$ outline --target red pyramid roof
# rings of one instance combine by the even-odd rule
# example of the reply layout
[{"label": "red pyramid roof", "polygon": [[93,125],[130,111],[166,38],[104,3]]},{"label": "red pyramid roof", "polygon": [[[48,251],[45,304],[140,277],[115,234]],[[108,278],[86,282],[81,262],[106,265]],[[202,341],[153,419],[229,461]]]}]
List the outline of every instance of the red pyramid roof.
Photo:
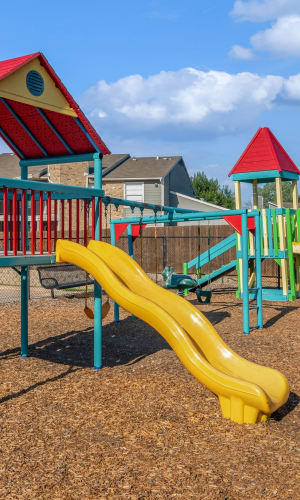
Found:
[{"label": "red pyramid roof", "polygon": [[[51,111],[45,110],[46,119],[57,129],[65,143],[69,145],[74,154],[91,153],[96,151],[98,147],[103,154],[110,154],[109,150],[71,95],[61,81],[43,54],[39,52],[4,61],[0,61],[0,80],[3,80],[35,58],[39,58],[40,63],[47,71],[50,76],[62,93],[70,106],[76,113],[78,117],[78,122],[74,121],[73,117],[64,115]],[[48,153],[49,157],[68,155],[69,152],[57,138],[51,129],[40,116],[33,106],[12,101],[8,103],[23,121],[26,119],[26,125],[29,131]],[[7,119],[7,111],[4,105],[0,103],[0,136],[20,158],[37,158],[41,157],[41,151],[32,140],[29,136],[11,116]],[[27,121],[26,117],[30,116]]]},{"label": "red pyramid roof", "polygon": [[242,173],[267,171],[272,170],[276,170],[280,172],[285,171],[293,172],[299,174],[300,172],[297,167],[283,148],[269,128],[265,127],[263,128],[259,128],[251,141],[239,159],[230,172],[229,177],[233,174]]}]

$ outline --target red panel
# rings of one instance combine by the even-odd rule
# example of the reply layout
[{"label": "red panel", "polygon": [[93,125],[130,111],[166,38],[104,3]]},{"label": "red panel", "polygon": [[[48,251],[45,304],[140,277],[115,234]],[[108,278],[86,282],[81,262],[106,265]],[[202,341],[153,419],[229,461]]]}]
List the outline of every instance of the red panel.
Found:
[{"label": "red panel", "polygon": [[[239,233],[238,234],[242,235],[242,216],[240,215],[234,215],[232,216],[223,216],[223,218],[228,224],[232,226],[235,231]],[[247,224],[248,230],[252,232],[254,235],[255,231],[255,218],[253,217],[248,217],[247,220]]]},{"label": "red panel", "polygon": [[132,239],[134,242],[139,235],[140,237],[141,232],[143,231],[146,226],[146,224],[141,225],[139,224],[137,225],[132,225]]},{"label": "red panel", "polygon": [[7,101],[13,109],[22,120],[32,134],[44,148],[50,156],[68,155],[70,153],[68,151],[36,109],[32,106],[25,104],[9,100]]},{"label": "red panel", "polygon": [[259,129],[229,174],[229,176],[236,173],[258,172],[271,170],[286,171],[290,171],[299,174],[300,172],[273,134],[267,127]]},{"label": "red panel", "polygon": [[45,114],[57,130],[62,136],[75,154],[81,154],[85,153],[94,152],[95,149],[72,117],[47,110],[44,110]]},{"label": "red panel", "polygon": [[118,241],[120,237],[126,229],[128,227],[129,223],[118,223],[120,224],[115,224],[115,242],[117,242]]},{"label": "red panel", "polygon": [[0,126],[4,131],[11,139],[14,143],[23,153],[25,157],[30,158],[39,158],[43,156],[40,150],[33,141],[23,128],[16,120],[4,104],[0,100]]}]

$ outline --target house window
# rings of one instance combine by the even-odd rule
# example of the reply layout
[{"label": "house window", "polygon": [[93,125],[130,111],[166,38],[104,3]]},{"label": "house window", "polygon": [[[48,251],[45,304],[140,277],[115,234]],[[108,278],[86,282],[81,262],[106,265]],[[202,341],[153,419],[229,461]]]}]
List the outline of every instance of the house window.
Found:
[{"label": "house window", "polygon": [[143,202],[144,200],[144,184],[142,183],[126,183],[125,186],[125,199],[128,200],[132,201]]}]

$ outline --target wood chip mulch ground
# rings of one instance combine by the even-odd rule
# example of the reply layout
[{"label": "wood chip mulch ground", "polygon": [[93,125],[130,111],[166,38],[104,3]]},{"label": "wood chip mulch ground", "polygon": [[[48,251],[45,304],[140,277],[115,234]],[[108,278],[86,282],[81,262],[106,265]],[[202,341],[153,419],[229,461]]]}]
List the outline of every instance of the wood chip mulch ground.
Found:
[{"label": "wood chip mulch ground", "polygon": [[20,323],[19,304],[2,305],[0,312],[0,499],[142,499],[146,498],[213,499],[219,500],[264,498],[299,499],[299,358],[300,300],[292,303],[265,303],[264,308],[265,330],[253,331],[249,337],[242,334],[242,307],[233,294],[215,293],[211,305],[202,305],[201,309],[229,345],[243,357],[281,370],[291,382],[291,393],[288,403],[265,424],[239,425],[222,418],[217,398],[189,374],[162,338],[146,324],[121,310],[121,323],[113,324],[112,311],[105,320],[103,348],[104,366],[99,372],[92,369],[93,336],[92,323],[83,315],[83,299],[42,299],[30,303],[30,358],[22,359],[19,355],[19,337]]}]

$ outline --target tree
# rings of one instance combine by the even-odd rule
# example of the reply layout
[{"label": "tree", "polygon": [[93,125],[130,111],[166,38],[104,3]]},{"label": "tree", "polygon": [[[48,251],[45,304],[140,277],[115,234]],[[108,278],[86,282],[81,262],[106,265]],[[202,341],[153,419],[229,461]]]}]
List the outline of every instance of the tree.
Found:
[{"label": "tree", "polygon": [[227,185],[221,187],[217,179],[209,179],[204,172],[196,172],[191,178],[196,198],[201,199],[207,202],[222,206],[222,207],[231,209],[235,208],[235,199],[233,193]]},{"label": "tree", "polygon": [[[264,184],[263,187],[258,188],[258,195],[262,196],[263,198],[263,204],[264,208],[268,208],[269,204],[267,203],[272,202],[276,203],[276,186],[275,182],[269,182],[271,183]],[[282,189],[283,201],[286,202],[291,202],[292,200],[292,186],[291,182],[287,181],[283,181],[285,182],[282,182]]]}]

